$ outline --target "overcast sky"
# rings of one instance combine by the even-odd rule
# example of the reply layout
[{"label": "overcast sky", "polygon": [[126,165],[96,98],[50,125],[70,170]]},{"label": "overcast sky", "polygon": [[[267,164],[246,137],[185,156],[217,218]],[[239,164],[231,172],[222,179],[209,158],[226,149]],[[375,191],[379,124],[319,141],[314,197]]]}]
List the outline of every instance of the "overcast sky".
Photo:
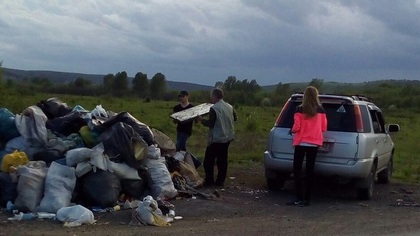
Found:
[{"label": "overcast sky", "polygon": [[420,80],[420,0],[204,0],[0,0],[0,59],[4,67],[28,70],[48,70],[97,74],[115,73],[125,70],[131,78],[139,71],[148,74],[149,80],[157,71],[165,74],[167,80],[190,82],[211,85],[232,75],[240,79],[256,79],[260,85],[310,81],[313,77],[330,81],[359,82],[386,79]]}]

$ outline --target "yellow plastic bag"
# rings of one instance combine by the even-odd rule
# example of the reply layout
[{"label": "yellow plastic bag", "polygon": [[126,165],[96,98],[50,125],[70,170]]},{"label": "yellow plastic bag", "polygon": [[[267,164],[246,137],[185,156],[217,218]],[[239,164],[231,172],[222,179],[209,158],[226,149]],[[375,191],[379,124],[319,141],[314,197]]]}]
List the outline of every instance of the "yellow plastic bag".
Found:
[{"label": "yellow plastic bag", "polygon": [[97,142],[97,141],[95,136],[88,126],[82,126],[79,131],[80,135],[81,135],[82,139],[86,145],[87,147],[91,148],[95,146]]},{"label": "yellow plastic bag", "polygon": [[4,172],[10,172],[10,168],[12,167],[16,167],[22,165],[24,165],[29,162],[28,156],[23,152],[15,150],[13,153],[7,154],[4,156],[2,162],[1,167],[1,171]]}]

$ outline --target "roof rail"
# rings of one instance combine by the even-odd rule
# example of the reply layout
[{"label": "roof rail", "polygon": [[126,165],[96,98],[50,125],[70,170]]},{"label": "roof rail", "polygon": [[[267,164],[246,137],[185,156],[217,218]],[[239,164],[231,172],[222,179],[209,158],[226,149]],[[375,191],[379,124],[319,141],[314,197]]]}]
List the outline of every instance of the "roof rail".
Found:
[{"label": "roof rail", "polygon": [[352,95],[351,97],[355,100],[361,101],[372,102],[371,99],[365,96],[361,95]]},{"label": "roof rail", "polygon": [[[371,102],[373,101],[369,98],[363,95],[348,95],[340,94],[342,95],[336,94],[326,94],[320,93],[319,95],[336,96],[338,96],[347,97],[356,101],[362,101]],[[292,95],[303,95],[303,93],[301,92],[296,92]]]}]

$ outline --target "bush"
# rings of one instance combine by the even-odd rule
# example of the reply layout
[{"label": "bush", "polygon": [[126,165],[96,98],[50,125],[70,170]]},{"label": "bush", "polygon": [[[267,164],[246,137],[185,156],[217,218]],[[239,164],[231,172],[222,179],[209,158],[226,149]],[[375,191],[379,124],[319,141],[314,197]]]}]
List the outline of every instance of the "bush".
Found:
[{"label": "bush", "polygon": [[261,106],[266,107],[270,107],[271,105],[271,100],[268,98],[264,98],[261,102]]},{"label": "bush", "polygon": [[258,120],[255,113],[251,113],[253,114],[249,114],[246,119],[245,130],[247,132],[256,132],[258,129]]}]

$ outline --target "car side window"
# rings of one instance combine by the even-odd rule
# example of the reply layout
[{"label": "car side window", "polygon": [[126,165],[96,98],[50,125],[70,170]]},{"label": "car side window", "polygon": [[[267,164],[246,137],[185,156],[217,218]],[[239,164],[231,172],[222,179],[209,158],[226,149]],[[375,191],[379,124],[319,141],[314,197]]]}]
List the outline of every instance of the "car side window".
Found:
[{"label": "car side window", "polygon": [[370,114],[371,116],[374,133],[385,133],[385,127],[383,117],[381,113],[375,110],[370,110]]},{"label": "car side window", "polygon": [[377,114],[377,117],[378,119],[381,132],[384,133],[386,132],[385,126],[385,122],[383,116],[384,115],[380,112],[375,113]]}]

